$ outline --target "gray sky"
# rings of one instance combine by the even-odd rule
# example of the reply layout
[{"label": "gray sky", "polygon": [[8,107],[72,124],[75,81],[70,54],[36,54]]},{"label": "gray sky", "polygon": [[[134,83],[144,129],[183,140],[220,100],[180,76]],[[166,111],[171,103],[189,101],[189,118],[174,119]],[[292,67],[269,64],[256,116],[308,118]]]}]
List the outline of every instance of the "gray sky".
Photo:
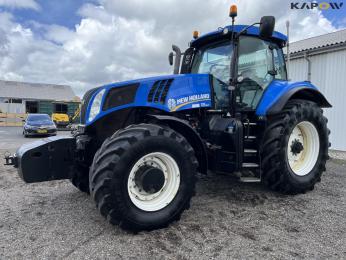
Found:
[{"label": "gray sky", "polygon": [[[285,33],[285,22],[289,19],[293,28],[291,32],[293,41],[337,30],[336,25],[317,10],[290,10],[290,1],[282,0],[263,1],[247,0],[236,1],[214,0],[163,0],[159,1],[149,0],[89,0],[92,2],[78,1],[79,5],[74,14],[61,19],[70,19],[70,26],[62,20],[46,22],[39,18],[33,18],[33,12],[39,17],[55,10],[46,8],[40,1],[28,0],[0,0],[0,79],[34,82],[41,82],[71,85],[77,94],[81,95],[88,89],[101,84],[169,73],[173,70],[168,64],[167,56],[171,49],[171,43],[177,44],[184,50],[191,39],[193,30],[198,30],[203,34],[231,23],[228,14],[229,6],[233,3],[238,4],[238,15],[236,23],[241,24],[247,24],[258,21],[262,15],[274,15],[277,19],[276,30]],[[61,5],[67,2],[61,0]]]}]

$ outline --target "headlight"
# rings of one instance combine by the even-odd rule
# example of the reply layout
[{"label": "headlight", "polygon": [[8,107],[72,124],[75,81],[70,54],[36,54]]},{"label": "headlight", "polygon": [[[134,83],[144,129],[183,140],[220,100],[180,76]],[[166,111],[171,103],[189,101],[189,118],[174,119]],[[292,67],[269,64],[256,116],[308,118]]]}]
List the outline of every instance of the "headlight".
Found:
[{"label": "headlight", "polygon": [[91,105],[88,117],[88,121],[91,122],[99,113],[101,109],[102,99],[105,92],[105,89],[102,89],[95,97],[92,102],[92,105]]}]

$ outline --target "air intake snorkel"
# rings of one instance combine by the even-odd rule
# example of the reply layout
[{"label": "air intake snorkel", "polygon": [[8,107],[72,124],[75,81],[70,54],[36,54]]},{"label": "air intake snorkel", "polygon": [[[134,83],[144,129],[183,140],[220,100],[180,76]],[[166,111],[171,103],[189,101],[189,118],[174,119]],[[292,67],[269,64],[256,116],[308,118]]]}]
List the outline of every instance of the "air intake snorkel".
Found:
[{"label": "air intake snorkel", "polygon": [[173,56],[175,56],[176,57],[174,61],[174,66],[173,73],[175,74],[179,74],[180,65],[181,59],[181,55],[182,55],[181,51],[179,47],[175,45],[172,45],[172,50],[176,53],[170,52],[168,57],[169,59],[169,63],[172,67],[173,63]]}]

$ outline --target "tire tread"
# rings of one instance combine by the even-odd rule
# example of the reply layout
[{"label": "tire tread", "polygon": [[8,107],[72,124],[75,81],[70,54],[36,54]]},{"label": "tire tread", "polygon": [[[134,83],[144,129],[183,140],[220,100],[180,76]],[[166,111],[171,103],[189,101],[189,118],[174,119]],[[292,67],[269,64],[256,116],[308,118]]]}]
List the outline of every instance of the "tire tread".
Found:
[{"label": "tire tread", "polygon": [[[167,226],[171,222],[180,219],[182,212],[190,207],[190,199],[195,193],[195,186],[196,180],[195,173],[198,166],[198,162],[194,154],[194,150],[186,140],[185,138],[171,129],[165,126],[150,124],[140,124],[136,125],[131,125],[113,134],[110,138],[106,139],[96,154],[89,174],[91,194],[96,203],[96,206],[102,215],[112,224],[118,224],[124,229],[136,232],[143,230],[150,230]],[[128,216],[126,206],[121,198],[121,191],[112,188],[116,184],[120,185],[122,178],[119,173],[114,172],[115,166],[122,164],[122,156],[132,145],[142,141],[147,137],[163,136],[175,140],[183,147],[191,162],[193,170],[191,174],[195,175],[191,178],[191,183],[188,184],[191,188],[188,193],[184,203],[172,216],[167,222],[156,225],[145,225],[140,223],[136,223]]]}]

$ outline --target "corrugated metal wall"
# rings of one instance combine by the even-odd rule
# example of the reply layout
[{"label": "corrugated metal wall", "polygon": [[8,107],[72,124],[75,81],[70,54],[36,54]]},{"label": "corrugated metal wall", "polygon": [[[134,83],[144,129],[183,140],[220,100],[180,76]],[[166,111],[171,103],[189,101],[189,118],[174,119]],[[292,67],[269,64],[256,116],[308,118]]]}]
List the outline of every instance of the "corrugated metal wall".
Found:
[{"label": "corrugated metal wall", "polygon": [[39,101],[39,111],[37,112],[41,113],[51,115],[53,110],[52,102],[50,101]]},{"label": "corrugated metal wall", "polygon": [[77,103],[69,102],[68,105],[68,115],[72,117],[72,115],[73,117],[75,113],[79,106],[79,103]]},{"label": "corrugated metal wall", "polygon": [[[333,106],[333,108],[325,109],[325,114],[329,120],[328,125],[331,131],[330,141],[332,145],[331,148],[338,150],[346,151],[346,50],[345,50],[310,56],[309,58],[311,61],[311,82],[316,85],[326,97]],[[303,58],[298,58],[300,59],[291,60],[290,65],[290,79],[296,81],[307,80],[308,76],[308,68],[307,61]]]}]

